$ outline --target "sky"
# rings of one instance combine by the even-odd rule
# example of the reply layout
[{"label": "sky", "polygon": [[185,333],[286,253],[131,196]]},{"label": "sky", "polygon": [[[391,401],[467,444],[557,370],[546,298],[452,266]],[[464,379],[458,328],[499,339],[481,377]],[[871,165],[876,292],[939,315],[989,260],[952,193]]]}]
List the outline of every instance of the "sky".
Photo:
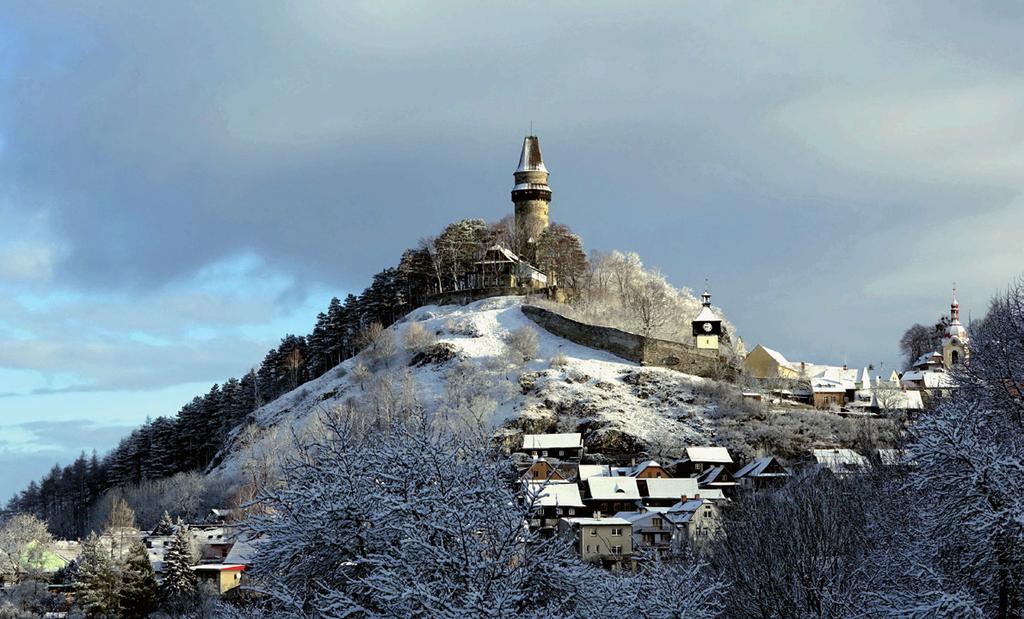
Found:
[{"label": "sky", "polygon": [[243,373],[286,333],[306,333],[331,297],[361,291],[373,273],[396,262],[402,250],[460,217],[497,220],[511,212],[509,194],[521,140],[532,124],[539,135],[554,194],[550,216],[576,230],[590,249],[635,251],[677,285],[699,288],[708,277],[715,297],[750,348],[761,342],[796,360],[894,368],[900,362],[896,343],[905,327],[946,313],[955,280],[964,312],[978,318],[992,295],[1024,270],[1024,105],[1023,5],[1015,3],[647,3],[303,2],[49,3],[32,1],[0,5],[0,472],[0,500],[84,449],[104,451],[145,418],[169,414],[213,383]]}]

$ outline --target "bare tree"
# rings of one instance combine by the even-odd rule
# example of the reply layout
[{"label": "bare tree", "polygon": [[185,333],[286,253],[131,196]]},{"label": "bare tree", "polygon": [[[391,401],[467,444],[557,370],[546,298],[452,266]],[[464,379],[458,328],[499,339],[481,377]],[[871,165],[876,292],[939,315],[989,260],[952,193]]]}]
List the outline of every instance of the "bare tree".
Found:
[{"label": "bare tree", "polygon": [[49,550],[53,540],[47,528],[46,523],[29,514],[18,514],[5,521],[0,528],[0,581],[18,583],[28,579],[39,579],[43,573],[46,554]]}]

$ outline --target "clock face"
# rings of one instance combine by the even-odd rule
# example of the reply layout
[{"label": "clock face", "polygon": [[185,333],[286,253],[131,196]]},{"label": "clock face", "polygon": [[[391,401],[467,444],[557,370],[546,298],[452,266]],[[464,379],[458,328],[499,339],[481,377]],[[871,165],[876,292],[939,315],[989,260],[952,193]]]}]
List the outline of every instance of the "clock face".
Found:
[{"label": "clock face", "polygon": [[708,322],[704,322],[702,327],[705,332],[711,332],[713,328],[712,323]]}]

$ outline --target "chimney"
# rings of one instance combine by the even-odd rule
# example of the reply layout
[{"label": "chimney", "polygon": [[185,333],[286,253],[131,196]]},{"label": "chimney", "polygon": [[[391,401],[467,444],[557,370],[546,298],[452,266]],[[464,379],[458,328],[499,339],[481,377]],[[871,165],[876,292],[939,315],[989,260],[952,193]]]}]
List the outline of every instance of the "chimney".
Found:
[{"label": "chimney", "polygon": [[698,492],[694,497],[694,500],[700,500],[701,496]]},{"label": "chimney", "polygon": [[842,367],[842,368],[844,371],[848,369],[848,367],[846,363],[844,363]]}]

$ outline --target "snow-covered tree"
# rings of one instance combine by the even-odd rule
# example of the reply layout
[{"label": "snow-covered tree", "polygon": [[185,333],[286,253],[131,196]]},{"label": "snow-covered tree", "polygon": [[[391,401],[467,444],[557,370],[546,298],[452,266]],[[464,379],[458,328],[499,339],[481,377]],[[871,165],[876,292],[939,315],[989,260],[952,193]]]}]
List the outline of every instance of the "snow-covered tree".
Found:
[{"label": "snow-covered tree", "polygon": [[149,616],[156,604],[158,593],[158,586],[146,548],[140,540],[135,540],[128,549],[121,571],[121,581],[118,593],[122,617],[142,619]]},{"label": "snow-covered tree", "polygon": [[[957,599],[972,598],[984,614],[999,617],[1019,617],[1024,611],[1024,497],[1024,291],[1024,282],[1019,282],[993,301],[986,317],[972,333],[970,363],[958,365],[953,374],[959,389],[914,425],[906,459],[913,463],[908,480],[919,501],[921,534],[912,565],[937,572],[942,582],[956,583]],[[945,591],[946,596],[924,597],[944,602],[953,591]],[[921,598],[910,601],[920,607]]]},{"label": "snow-covered tree", "polygon": [[102,547],[100,540],[94,533],[82,542],[82,551],[78,561],[75,586],[77,604],[88,617],[112,617],[118,615],[120,606],[118,593],[120,582],[118,572],[106,549]]},{"label": "snow-covered tree", "polygon": [[197,593],[197,577],[192,568],[195,562],[192,539],[189,527],[179,519],[176,524],[174,537],[168,545],[165,551],[164,560],[163,580],[161,584],[161,592],[166,603],[172,607],[186,603]]},{"label": "snow-covered tree", "polygon": [[18,514],[0,524],[0,581],[17,583],[27,578],[38,578],[42,573],[45,554],[52,544],[52,538],[45,523],[31,514]]}]

